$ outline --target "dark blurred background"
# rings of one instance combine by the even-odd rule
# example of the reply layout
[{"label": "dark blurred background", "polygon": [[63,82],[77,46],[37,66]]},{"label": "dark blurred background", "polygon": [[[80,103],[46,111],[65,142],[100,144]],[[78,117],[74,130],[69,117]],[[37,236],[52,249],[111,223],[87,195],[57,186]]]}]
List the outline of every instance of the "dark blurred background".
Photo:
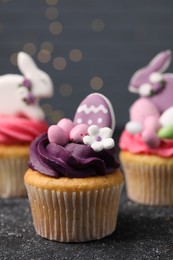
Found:
[{"label": "dark blurred background", "polygon": [[[128,119],[128,108],[137,97],[135,94],[129,93],[127,87],[132,74],[139,68],[145,65],[159,52],[165,49],[172,49],[173,45],[173,0],[133,0],[129,1],[121,0],[38,0],[0,0],[0,74],[13,73],[19,73],[16,63],[16,55],[19,51],[23,50],[32,55],[38,66],[49,73],[53,80],[55,88],[55,94],[53,98],[49,100],[42,100],[41,104],[46,113],[49,123],[55,123],[62,117],[66,117],[73,118],[74,113],[80,102],[85,96],[93,92],[97,92],[105,94],[111,101],[114,107],[117,123],[117,128],[121,129]],[[169,70],[172,71],[172,64]]]}]

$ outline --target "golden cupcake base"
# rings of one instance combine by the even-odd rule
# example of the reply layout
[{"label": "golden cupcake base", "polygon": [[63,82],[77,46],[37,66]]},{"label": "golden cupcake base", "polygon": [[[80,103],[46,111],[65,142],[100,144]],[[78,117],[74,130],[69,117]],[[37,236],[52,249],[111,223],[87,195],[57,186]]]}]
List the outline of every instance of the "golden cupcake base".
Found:
[{"label": "golden cupcake base", "polygon": [[166,205],[173,205],[173,158],[164,158],[154,155],[133,154],[125,151],[120,151],[120,159],[123,169],[125,177],[126,188],[128,197],[132,200],[138,203],[149,205],[159,205],[157,206]]},{"label": "golden cupcake base", "polygon": [[27,195],[27,194],[23,179],[27,168],[28,168],[29,152],[29,147],[28,145],[24,146],[11,145],[11,146],[0,145],[0,197],[3,198],[22,197]]},{"label": "golden cupcake base", "polygon": [[123,185],[123,179],[122,174],[118,171],[115,172],[106,176],[83,178],[74,178],[72,179],[64,177],[60,178],[54,178],[46,176],[30,169],[26,173],[25,178],[25,182],[31,207],[34,225],[37,234],[48,239],[63,242],[81,242],[98,239],[106,236],[110,234],[115,230],[119,206],[120,197]]}]

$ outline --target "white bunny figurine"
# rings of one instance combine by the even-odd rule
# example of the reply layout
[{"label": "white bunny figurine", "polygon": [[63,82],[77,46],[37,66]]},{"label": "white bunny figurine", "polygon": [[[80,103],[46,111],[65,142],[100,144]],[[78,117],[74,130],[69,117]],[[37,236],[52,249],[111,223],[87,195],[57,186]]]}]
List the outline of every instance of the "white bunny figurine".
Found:
[{"label": "white bunny figurine", "polygon": [[39,69],[31,57],[27,53],[23,52],[19,52],[17,58],[17,64],[20,71],[23,75],[12,74],[8,74],[0,76],[0,115],[23,115],[33,119],[40,120],[44,119],[44,113],[39,104],[39,100],[42,98],[47,98],[53,96],[53,84],[51,79],[48,74],[43,71]]}]

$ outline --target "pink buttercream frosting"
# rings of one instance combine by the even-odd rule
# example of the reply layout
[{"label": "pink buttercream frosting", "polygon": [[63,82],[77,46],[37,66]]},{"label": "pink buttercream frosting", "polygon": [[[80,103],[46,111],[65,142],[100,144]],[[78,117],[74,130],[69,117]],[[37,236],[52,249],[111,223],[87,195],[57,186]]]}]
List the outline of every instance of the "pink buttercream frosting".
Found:
[{"label": "pink buttercream frosting", "polygon": [[135,154],[152,154],[157,155],[161,157],[168,157],[173,156],[173,140],[167,139],[161,139],[161,141],[158,147],[156,148],[152,148],[146,145],[142,139],[140,134],[133,135],[128,132],[125,130],[124,130],[121,135],[119,143],[120,148],[123,150],[128,151]]},{"label": "pink buttercream frosting", "polygon": [[44,121],[34,120],[29,118],[16,116],[4,116],[0,115],[0,144],[6,144],[4,145],[15,144],[21,144],[30,143],[40,134],[46,131],[47,131],[48,127],[47,123]]}]

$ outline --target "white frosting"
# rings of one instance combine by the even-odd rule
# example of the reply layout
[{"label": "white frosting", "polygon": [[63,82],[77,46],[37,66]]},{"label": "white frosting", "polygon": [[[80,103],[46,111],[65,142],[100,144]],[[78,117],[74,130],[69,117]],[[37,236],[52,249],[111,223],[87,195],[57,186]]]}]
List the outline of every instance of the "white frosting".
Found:
[{"label": "white frosting", "polygon": [[[53,95],[53,86],[52,81],[48,74],[38,68],[32,58],[27,54],[23,52],[19,52],[17,62],[19,69],[23,75],[8,74],[0,76],[0,114],[11,115],[23,114],[24,115],[31,118],[40,120],[44,118],[44,114],[39,104],[39,100],[42,98],[47,98]],[[31,82],[31,87],[27,89],[27,86],[23,85],[25,80]],[[32,96],[33,101],[29,104],[23,100],[29,98],[29,97]]]}]

